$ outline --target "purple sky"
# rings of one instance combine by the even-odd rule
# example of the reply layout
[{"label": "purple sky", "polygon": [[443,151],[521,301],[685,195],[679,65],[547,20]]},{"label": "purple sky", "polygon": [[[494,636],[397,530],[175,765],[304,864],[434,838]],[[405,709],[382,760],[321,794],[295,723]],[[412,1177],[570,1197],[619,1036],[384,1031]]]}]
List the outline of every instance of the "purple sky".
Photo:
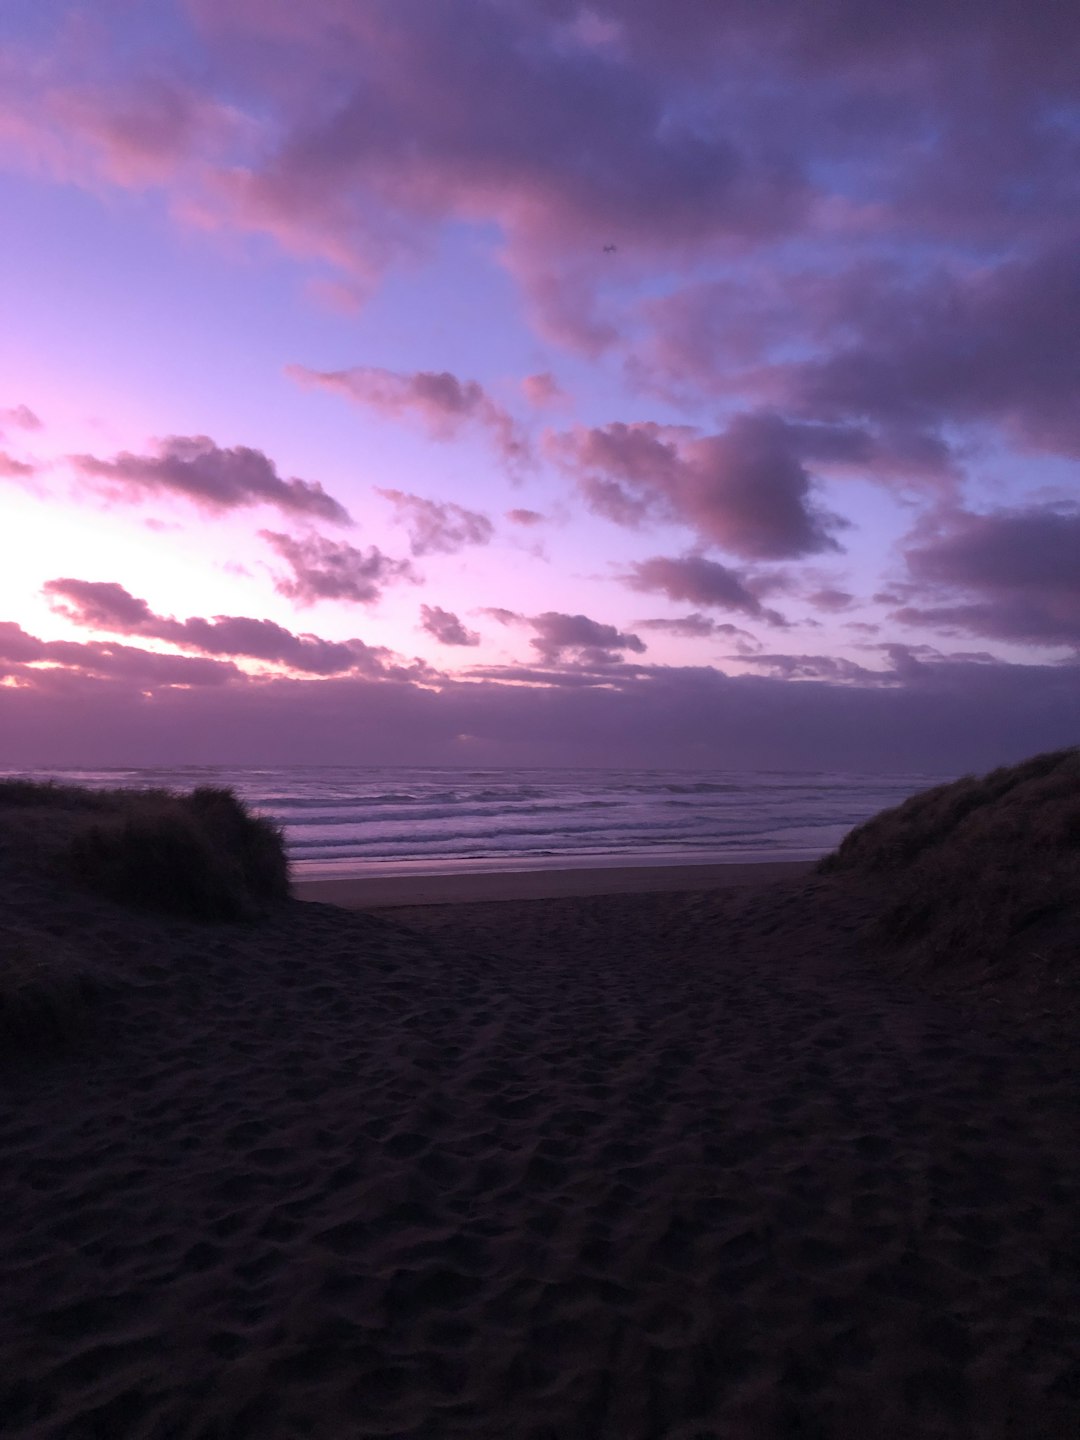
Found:
[{"label": "purple sky", "polygon": [[788,0],[304,0],[6,0],[0,27],[0,766],[175,763],[641,764],[967,771],[1080,739],[1080,9],[1050,0],[916,0],[904,5]]}]

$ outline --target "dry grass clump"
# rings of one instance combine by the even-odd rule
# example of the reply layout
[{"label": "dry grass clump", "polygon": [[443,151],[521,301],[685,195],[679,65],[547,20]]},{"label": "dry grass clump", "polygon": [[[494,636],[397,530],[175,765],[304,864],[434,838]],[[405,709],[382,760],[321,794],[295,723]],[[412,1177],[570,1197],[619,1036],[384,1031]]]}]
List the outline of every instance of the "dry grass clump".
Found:
[{"label": "dry grass clump", "polygon": [[982,967],[1008,966],[1057,979],[1080,979],[1080,855],[1080,748],[1047,753],[981,777],[969,777],[920,793],[850,832],[837,850],[819,863],[818,874],[872,878],[887,884],[888,892],[876,925],[876,939],[907,950],[931,965],[977,961]]},{"label": "dry grass clump", "polygon": [[51,935],[20,924],[0,923],[0,1053],[30,1048],[44,1042],[51,1050],[56,1042],[72,1038],[85,1023],[100,986],[79,955],[69,945]]},{"label": "dry grass clump", "polygon": [[186,795],[160,790],[95,791],[26,781],[4,781],[0,783],[0,824],[9,851],[75,879],[87,888],[114,901],[201,920],[233,920],[253,917],[263,906],[288,896],[289,872],[281,830],[270,819],[252,814],[230,789],[201,787]]}]

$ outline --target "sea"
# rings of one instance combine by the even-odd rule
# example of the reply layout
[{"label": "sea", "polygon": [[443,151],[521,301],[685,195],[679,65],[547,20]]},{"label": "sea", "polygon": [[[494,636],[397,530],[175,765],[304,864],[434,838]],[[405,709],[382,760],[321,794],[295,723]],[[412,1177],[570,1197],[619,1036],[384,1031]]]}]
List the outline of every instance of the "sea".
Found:
[{"label": "sea", "polygon": [[504,869],[532,869],[817,859],[834,848],[851,828],[918,791],[956,777],[930,774],[876,775],[844,772],[518,769],[304,766],[269,768],[203,767],[19,771],[20,775],[97,788],[128,787],[189,791],[198,785],[231,786],[251,807],[282,825],[294,875],[303,878]]}]

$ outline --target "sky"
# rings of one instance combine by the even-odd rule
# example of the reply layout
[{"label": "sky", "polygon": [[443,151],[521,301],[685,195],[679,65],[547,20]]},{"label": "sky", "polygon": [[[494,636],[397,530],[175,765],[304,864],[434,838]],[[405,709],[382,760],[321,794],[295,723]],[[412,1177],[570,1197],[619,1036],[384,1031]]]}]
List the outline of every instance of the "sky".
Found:
[{"label": "sky", "polygon": [[0,39],[0,768],[172,764],[628,765],[965,773],[1080,740],[1080,8],[1055,0],[922,0],[882,7],[855,0],[594,0],[4,0]]}]

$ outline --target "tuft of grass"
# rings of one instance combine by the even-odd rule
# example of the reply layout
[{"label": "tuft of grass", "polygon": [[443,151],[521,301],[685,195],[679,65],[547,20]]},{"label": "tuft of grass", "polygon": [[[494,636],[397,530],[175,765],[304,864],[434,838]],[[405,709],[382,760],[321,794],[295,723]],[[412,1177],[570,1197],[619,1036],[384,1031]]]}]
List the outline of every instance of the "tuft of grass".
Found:
[{"label": "tuft of grass", "polygon": [[924,791],[856,828],[816,869],[823,875],[863,877],[887,884],[888,892],[875,927],[875,938],[894,949],[904,949],[931,968],[975,962],[985,968],[1008,966],[1064,976],[1067,965],[1071,976],[1080,947],[1080,747],[1041,754],[1022,763]]},{"label": "tuft of grass", "polygon": [[0,849],[67,875],[86,888],[113,901],[204,921],[252,919],[264,906],[287,898],[289,886],[288,864],[281,829],[265,817],[252,814],[230,788],[201,787],[187,795],[161,790],[91,791],[50,782],[0,781]]},{"label": "tuft of grass", "polygon": [[24,1051],[43,1044],[52,1050],[58,1041],[70,1040],[84,1027],[100,986],[76,951],[53,936],[24,925],[0,924],[0,1046],[3,1052]]}]

